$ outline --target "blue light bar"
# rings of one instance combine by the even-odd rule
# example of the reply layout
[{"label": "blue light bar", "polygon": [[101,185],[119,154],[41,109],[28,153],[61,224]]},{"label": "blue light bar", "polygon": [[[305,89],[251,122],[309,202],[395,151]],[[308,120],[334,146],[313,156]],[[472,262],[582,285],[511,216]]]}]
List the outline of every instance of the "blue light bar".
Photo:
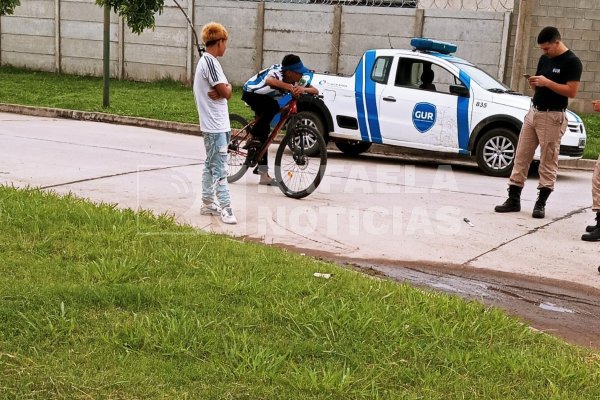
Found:
[{"label": "blue light bar", "polygon": [[457,51],[457,46],[456,44],[425,38],[412,38],[410,43],[416,50],[425,51],[432,51],[437,52],[443,54],[448,54],[453,53]]}]

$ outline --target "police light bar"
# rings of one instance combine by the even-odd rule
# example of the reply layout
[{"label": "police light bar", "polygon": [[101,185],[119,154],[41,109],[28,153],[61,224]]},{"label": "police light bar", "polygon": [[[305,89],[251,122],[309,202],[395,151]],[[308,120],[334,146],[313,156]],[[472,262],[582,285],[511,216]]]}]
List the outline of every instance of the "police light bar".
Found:
[{"label": "police light bar", "polygon": [[448,54],[453,53],[457,51],[457,45],[452,43],[435,40],[431,39],[423,38],[414,38],[409,42],[416,50],[425,51],[432,51],[437,52],[443,54]]}]

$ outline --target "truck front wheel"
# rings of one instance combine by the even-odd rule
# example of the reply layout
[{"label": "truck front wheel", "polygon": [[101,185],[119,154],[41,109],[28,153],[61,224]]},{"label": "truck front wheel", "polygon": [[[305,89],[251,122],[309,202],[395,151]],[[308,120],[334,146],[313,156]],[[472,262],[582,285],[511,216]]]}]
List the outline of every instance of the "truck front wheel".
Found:
[{"label": "truck front wheel", "polygon": [[506,128],[494,128],[484,134],[478,142],[476,149],[476,156],[477,164],[484,173],[491,176],[502,177],[509,177],[511,173],[515,160],[518,137],[516,133]]}]

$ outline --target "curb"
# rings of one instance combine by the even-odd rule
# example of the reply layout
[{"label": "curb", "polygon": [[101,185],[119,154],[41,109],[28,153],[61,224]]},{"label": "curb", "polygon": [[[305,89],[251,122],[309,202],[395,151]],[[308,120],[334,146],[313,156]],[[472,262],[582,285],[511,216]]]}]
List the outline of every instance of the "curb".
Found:
[{"label": "curb", "polygon": [[[172,132],[201,136],[200,128],[198,124],[183,123],[138,117],[121,116],[117,115],[99,112],[91,112],[74,110],[40,107],[27,106],[3,103],[0,103],[0,112],[3,112],[51,118],[62,118],[78,120],[120,124],[161,130]],[[390,146],[374,145],[369,152],[375,154],[404,156],[421,157],[428,159],[434,158],[430,156],[424,156],[422,152],[412,149],[399,148]],[[597,160],[581,159],[577,160],[559,160],[559,168],[565,169],[586,170],[594,170]],[[440,153],[434,157],[446,160],[467,161],[471,159],[451,154]]]},{"label": "curb", "polygon": [[43,117],[72,119],[78,120],[111,123],[149,128],[194,135],[201,136],[199,125],[195,124],[184,123],[151,119],[147,118],[123,116],[99,112],[92,112],[51,108],[26,106],[2,103],[0,103],[0,112],[14,113],[19,114]]}]

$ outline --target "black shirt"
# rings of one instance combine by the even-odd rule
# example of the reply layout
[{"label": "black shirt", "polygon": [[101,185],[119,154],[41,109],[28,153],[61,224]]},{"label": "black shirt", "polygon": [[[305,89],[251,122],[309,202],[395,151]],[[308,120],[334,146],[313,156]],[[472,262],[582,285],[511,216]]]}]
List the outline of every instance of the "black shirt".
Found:
[{"label": "black shirt", "polygon": [[[562,54],[553,58],[543,55],[540,57],[537,68],[536,75],[542,75],[555,82],[561,84],[565,84],[570,81],[580,81],[582,70],[582,64],[580,60],[570,49]],[[536,87],[533,99],[534,106],[541,109],[565,109],[568,105],[568,98],[553,91],[546,87]]]}]

